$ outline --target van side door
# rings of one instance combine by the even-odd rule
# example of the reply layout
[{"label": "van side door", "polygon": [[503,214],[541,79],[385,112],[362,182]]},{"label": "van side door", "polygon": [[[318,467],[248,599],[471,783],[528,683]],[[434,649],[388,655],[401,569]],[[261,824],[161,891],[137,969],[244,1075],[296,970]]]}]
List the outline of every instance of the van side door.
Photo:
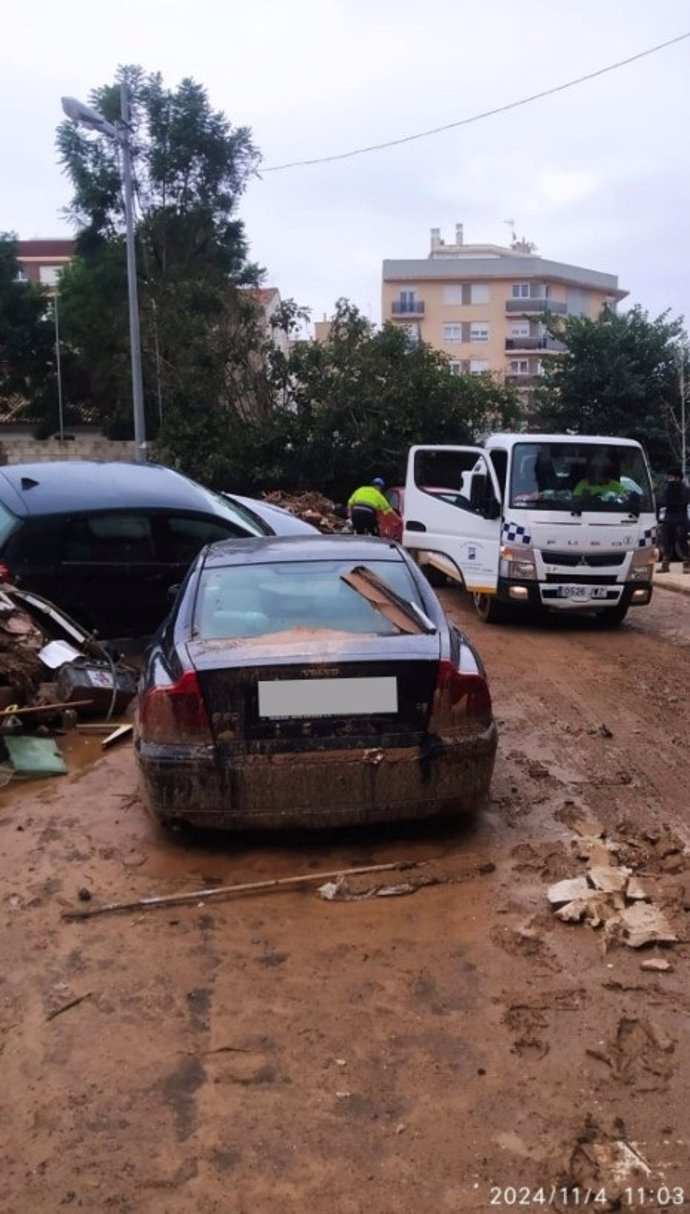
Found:
[{"label": "van side door", "polygon": [[497,587],[502,513],[502,495],[495,468],[485,449],[477,447],[424,445],[411,448],[408,456],[403,541],[406,548],[421,552],[438,553],[450,560],[459,572],[466,588],[474,593],[493,593]]}]

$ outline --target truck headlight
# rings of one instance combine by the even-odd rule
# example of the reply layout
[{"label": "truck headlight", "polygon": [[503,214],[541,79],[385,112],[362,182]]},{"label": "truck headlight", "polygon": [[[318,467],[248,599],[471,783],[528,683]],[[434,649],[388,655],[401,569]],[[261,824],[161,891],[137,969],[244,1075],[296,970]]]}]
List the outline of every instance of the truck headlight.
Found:
[{"label": "truck headlight", "polygon": [[637,548],[633,553],[630,568],[630,580],[635,581],[651,581],[654,566],[658,558],[658,553],[655,547]]},{"label": "truck headlight", "polygon": [[509,579],[528,580],[536,580],[537,574],[533,548],[527,546],[519,548],[503,545],[500,551],[499,573],[501,577]]}]

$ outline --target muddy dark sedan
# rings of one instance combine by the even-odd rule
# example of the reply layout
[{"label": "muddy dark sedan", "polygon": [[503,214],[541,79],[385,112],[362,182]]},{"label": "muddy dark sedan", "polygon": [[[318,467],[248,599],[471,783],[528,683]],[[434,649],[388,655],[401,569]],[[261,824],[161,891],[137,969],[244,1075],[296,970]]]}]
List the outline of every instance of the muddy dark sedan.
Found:
[{"label": "muddy dark sedan", "polygon": [[225,829],[317,827],[475,812],[489,789],[497,742],[489,689],[481,661],[467,639],[447,621],[434,592],[398,544],[379,539],[319,535],[219,542],[206,547],[192,565],[169,618],[148,653],[137,702],[135,745],[145,796],[154,814],[167,825],[186,823]]}]

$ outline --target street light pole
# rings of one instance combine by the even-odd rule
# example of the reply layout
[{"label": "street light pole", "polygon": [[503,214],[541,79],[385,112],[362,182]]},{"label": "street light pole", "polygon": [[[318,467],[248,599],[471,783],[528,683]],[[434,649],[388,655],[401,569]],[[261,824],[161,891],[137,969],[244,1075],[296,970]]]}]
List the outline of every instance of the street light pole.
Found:
[{"label": "street light pole", "polygon": [[121,86],[121,114],[122,124],[120,142],[122,153],[125,214],[130,343],[133,407],[135,458],[138,462],[145,462],[146,456],[145,420],[143,393],[137,277],[134,232],[132,154],[129,123],[130,119],[128,90],[124,81]]},{"label": "street light pole", "polygon": [[141,357],[140,333],[134,228],[134,207],[129,95],[125,81],[121,85],[121,122],[117,125],[111,124],[99,113],[74,98],[62,97],[62,106],[65,113],[75,123],[97,131],[113,141],[121,149],[126,236],[126,254],[132,389],[135,460],[143,463],[146,459],[146,440]]},{"label": "street light pole", "polygon": [[55,334],[56,367],[58,398],[59,438],[60,442],[64,442],[64,417],[62,384],[61,365],[61,355],[59,325],[58,290],[57,282],[53,299],[53,311]]}]

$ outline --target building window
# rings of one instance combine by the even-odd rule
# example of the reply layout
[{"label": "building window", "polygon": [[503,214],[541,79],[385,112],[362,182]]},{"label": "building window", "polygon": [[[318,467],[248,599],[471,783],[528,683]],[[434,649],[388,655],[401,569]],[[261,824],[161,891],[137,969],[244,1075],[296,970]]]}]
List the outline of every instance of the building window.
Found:
[{"label": "building window", "polygon": [[514,283],[512,286],[512,298],[529,298],[530,294],[530,288],[529,283],[521,282],[523,283]]},{"label": "building window", "polygon": [[450,360],[449,366],[451,374],[456,376],[462,374],[462,365],[461,361],[457,360]]},{"label": "building window", "polygon": [[511,327],[511,336],[514,338],[524,338],[530,336],[530,326],[528,322],[522,322],[520,323],[514,323]]},{"label": "building window", "polygon": [[490,371],[490,365],[489,360],[481,359],[474,359],[470,361],[470,365],[469,369],[471,374],[481,374]]},{"label": "building window", "polygon": [[448,305],[456,306],[463,304],[463,290],[461,285],[446,285],[443,289],[443,302]]},{"label": "building window", "polygon": [[26,273],[23,268],[19,268],[15,276],[15,281],[25,283],[29,281]]},{"label": "building window", "polygon": [[488,304],[490,300],[489,287],[487,284],[479,283],[473,283],[471,286],[471,304]]},{"label": "building window", "polygon": [[409,344],[412,345],[417,344],[420,340],[420,325],[416,322],[408,322],[401,325],[400,327],[405,333]]},{"label": "building window", "polygon": [[461,324],[443,324],[443,342],[450,343],[460,342],[462,339],[462,328]]},{"label": "building window", "polygon": [[529,363],[527,359],[522,359],[518,360],[512,360],[509,365],[510,369],[510,374],[515,375],[525,375],[529,374]]},{"label": "building window", "polygon": [[39,278],[41,284],[49,287],[56,286],[59,280],[62,267],[58,266],[45,266],[43,265],[39,267]]},{"label": "building window", "polygon": [[485,342],[489,340],[490,334],[490,327],[487,323],[481,322],[476,322],[470,324],[470,342]]}]

